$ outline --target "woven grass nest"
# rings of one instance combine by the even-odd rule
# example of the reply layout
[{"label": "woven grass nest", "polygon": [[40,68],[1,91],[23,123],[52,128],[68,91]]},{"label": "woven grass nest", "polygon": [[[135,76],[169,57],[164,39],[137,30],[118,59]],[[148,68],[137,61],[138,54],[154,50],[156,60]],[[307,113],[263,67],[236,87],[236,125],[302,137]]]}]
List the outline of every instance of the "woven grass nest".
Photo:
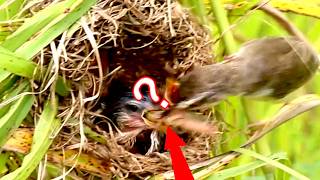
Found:
[{"label": "woven grass nest", "polygon": [[[169,81],[182,76],[194,66],[199,66],[213,63],[213,42],[208,29],[200,24],[194,17],[175,0],[70,0],[50,1],[23,1],[18,7],[15,0],[2,4],[0,8],[8,11],[0,13],[0,123],[1,150],[0,179],[149,179],[174,179],[169,151],[164,151],[164,128],[152,129],[147,117],[145,123],[151,127],[143,136],[131,137],[120,131],[113,119],[108,116],[122,97],[129,98],[124,93],[131,92],[135,82],[141,77],[146,75],[155,78],[160,97],[165,97]],[[294,117],[319,105],[320,97],[313,95],[304,95],[283,105],[276,114],[268,120],[257,122],[240,129],[224,121],[225,116],[236,116],[237,112],[232,103],[240,104],[240,101],[231,102],[225,101],[215,109],[182,110],[172,108],[166,112],[168,116],[173,112],[183,116],[179,122],[183,131],[173,125],[169,124],[187,144],[181,148],[195,179],[203,179],[212,174],[219,176],[230,173],[229,169],[215,173],[240,155],[248,153],[244,150],[266,134]],[[269,7],[253,5],[254,10],[259,8],[275,19],[289,34],[293,33],[291,24],[277,12]],[[247,141],[238,148],[225,152],[224,147],[229,145],[230,139],[239,140],[240,135],[246,135]],[[148,152],[154,132],[163,136],[158,140],[161,147]],[[270,159],[275,160],[287,159],[287,155],[276,154]],[[211,135],[203,129],[210,126],[215,128]],[[181,124],[188,124],[190,132],[185,130]],[[221,32],[226,32],[224,27],[219,27]],[[160,127],[164,121],[158,121]]]},{"label": "woven grass nest", "polygon": [[[63,125],[55,138],[55,142],[51,147],[51,153],[66,151],[78,156],[80,149],[83,156],[87,156],[93,161],[84,167],[65,160],[62,165],[72,167],[70,173],[86,179],[92,176],[97,176],[108,179],[112,177],[129,178],[144,178],[172,170],[170,157],[168,152],[155,152],[148,155],[130,152],[116,141],[117,132],[112,131],[112,125],[104,115],[99,105],[103,100],[116,95],[117,88],[112,88],[114,80],[126,83],[130,89],[134,82],[143,75],[150,75],[156,78],[158,87],[163,86],[167,77],[177,77],[195,64],[199,65],[211,63],[212,55],[211,43],[209,33],[194,20],[188,11],[180,6],[177,1],[149,0],[101,0],[92,8],[86,16],[82,18],[69,34],[65,33],[56,39],[54,44],[58,47],[62,45],[62,52],[56,52],[52,45],[44,50],[34,61],[39,64],[48,64],[52,58],[59,54],[59,68],[58,73],[70,82],[71,94],[59,100],[59,106],[58,117],[62,119]],[[218,138],[198,134],[189,138],[183,151],[189,165],[194,165],[208,159],[214,143],[218,143]],[[37,11],[50,5],[51,1],[33,5],[33,9]],[[37,96],[38,104],[42,104],[49,94],[43,93]],[[56,157],[48,155],[48,161],[62,163]],[[34,106],[34,116],[41,110]]]}]

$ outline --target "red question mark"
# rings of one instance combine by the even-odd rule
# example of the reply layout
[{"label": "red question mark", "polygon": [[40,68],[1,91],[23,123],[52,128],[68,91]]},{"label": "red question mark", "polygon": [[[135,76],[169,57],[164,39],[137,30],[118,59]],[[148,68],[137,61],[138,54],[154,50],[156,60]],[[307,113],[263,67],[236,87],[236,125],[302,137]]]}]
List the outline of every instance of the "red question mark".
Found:
[{"label": "red question mark", "polygon": [[[151,77],[145,76],[141,78],[135,83],[133,90],[133,94],[136,99],[140,101],[143,97],[140,91],[142,85],[147,85],[149,89],[149,94],[152,100],[156,103],[160,100],[160,98],[157,94],[157,92],[155,80],[154,81]],[[167,109],[169,105],[169,103],[166,99],[162,99],[161,103],[160,101],[160,105],[163,109]]]}]

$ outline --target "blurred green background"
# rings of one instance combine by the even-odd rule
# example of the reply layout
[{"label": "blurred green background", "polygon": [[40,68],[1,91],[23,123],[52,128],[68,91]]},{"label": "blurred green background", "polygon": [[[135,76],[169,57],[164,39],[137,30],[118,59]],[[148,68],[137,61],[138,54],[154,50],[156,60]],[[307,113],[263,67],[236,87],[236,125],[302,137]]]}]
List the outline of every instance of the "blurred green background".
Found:
[{"label": "blurred green background", "polygon": [[[257,151],[263,154],[269,154],[282,151],[287,153],[294,169],[298,170],[312,179],[318,179],[320,176],[320,125],[319,121],[320,113],[320,109],[318,108],[297,117],[276,129],[257,143]],[[257,38],[267,36],[274,36],[285,35],[287,34],[273,19],[261,12],[255,12],[251,15],[236,28],[235,33],[247,38]],[[286,13],[286,14],[290,21],[298,27],[312,44],[318,53],[320,49],[320,20],[316,18],[293,14],[294,13]],[[266,117],[271,117],[279,107],[279,103],[272,102],[248,101],[247,106],[253,108],[248,108],[250,115],[250,119],[255,120],[262,119]],[[320,77],[318,72],[317,75],[307,84],[296,92],[290,95],[289,99],[300,96],[307,93],[320,93]]]},{"label": "blurred green background", "polygon": [[[320,107],[312,110],[294,118],[281,126],[277,128],[261,139],[253,146],[253,150],[263,155],[267,156],[279,152],[283,152],[287,153],[288,159],[282,162],[297,171],[312,179],[318,179],[320,176],[320,125],[319,121],[320,113]],[[190,0],[185,0],[181,2],[188,7],[199,17],[198,20],[211,29],[214,38],[222,37],[220,32],[230,31],[237,50],[243,42],[253,39],[269,36],[286,36],[289,34],[274,19],[260,10],[252,10],[258,1],[221,1],[221,7],[228,10],[221,13],[229,20],[229,27],[221,31],[221,26],[218,21],[221,20],[221,15],[217,14],[216,1],[210,0],[198,2]],[[231,125],[230,132],[226,133],[227,145],[222,147],[223,152],[238,147],[247,140],[244,131],[248,124],[273,117],[279,108],[287,102],[303,95],[311,93],[320,94],[320,75],[318,72],[315,77],[304,86],[281,101],[263,101],[248,99],[240,100],[236,97],[229,98],[229,101],[221,104],[219,109],[224,119]],[[287,19],[300,30],[319,53],[320,49],[320,12],[319,5],[320,1],[309,1],[271,1],[271,4],[281,10],[287,9],[289,12],[283,12]],[[278,170],[273,169],[268,166],[263,167],[234,178],[237,179],[288,179],[293,178],[284,174],[279,175]],[[218,61],[224,55],[228,53],[222,41],[218,41],[214,47]],[[247,157],[243,157],[232,163],[229,167],[238,167],[253,160]]]}]

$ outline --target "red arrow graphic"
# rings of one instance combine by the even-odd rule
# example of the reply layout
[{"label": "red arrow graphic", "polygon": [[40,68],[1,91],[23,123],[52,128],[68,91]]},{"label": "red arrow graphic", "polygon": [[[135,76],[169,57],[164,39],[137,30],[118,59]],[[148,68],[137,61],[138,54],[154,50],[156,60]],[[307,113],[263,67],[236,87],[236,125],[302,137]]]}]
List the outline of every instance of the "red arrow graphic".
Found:
[{"label": "red arrow graphic", "polygon": [[194,179],[188,165],[184,156],[180,148],[181,146],[185,146],[186,145],[184,141],[169,127],[168,126],[166,133],[165,150],[169,150],[172,162],[172,166],[174,171],[175,179],[178,180],[192,180]]}]

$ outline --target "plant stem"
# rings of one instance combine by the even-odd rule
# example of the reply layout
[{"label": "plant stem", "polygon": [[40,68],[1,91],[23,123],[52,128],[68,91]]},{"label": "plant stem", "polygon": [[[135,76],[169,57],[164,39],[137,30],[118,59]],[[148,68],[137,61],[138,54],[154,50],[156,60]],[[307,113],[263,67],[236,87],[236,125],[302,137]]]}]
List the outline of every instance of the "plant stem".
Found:
[{"label": "plant stem", "polygon": [[228,55],[236,51],[236,44],[233,37],[231,30],[230,32],[230,27],[226,12],[224,9],[222,4],[220,0],[210,0],[210,4],[213,11],[214,16],[218,26],[218,28],[222,37],[223,42],[225,45],[225,47]]}]

